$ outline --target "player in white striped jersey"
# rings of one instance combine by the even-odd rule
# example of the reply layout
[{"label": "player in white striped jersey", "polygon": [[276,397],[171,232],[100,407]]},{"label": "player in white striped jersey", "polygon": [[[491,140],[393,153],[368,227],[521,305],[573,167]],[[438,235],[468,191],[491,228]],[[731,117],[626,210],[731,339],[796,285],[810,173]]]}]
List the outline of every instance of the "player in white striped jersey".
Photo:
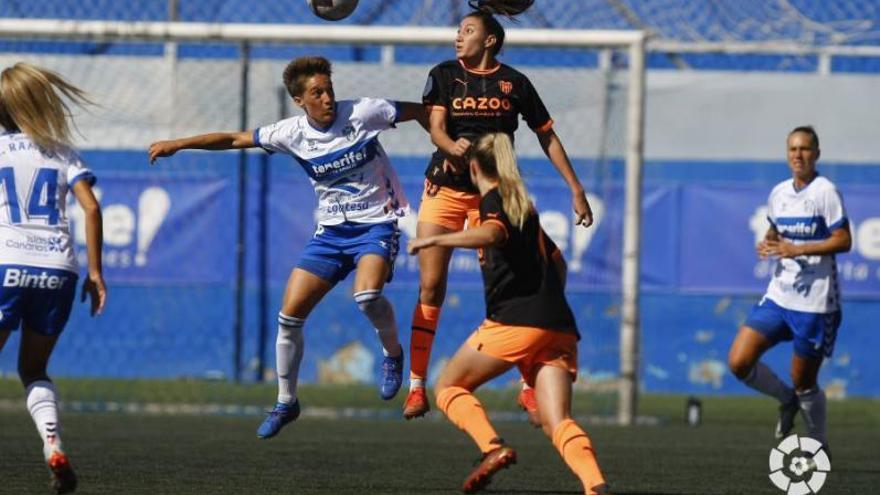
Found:
[{"label": "player in white striped jersey", "polygon": [[[768,200],[768,219],[771,225],[763,241],[758,244],[757,251],[761,258],[776,257],[776,264],[766,294],[753,309],[738,333],[729,353],[729,365],[734,375],[752,388],[779,400],[781,404],[776,433],[778,439],[788,436],[798,409],[802,413],[809,436],[827,445],[825,395],[816,381],[823,358],[831,356],[841,318],[840,301],[835,254],[850,251],[852,241],[849,224],[841,196],[832,182],[818,174],[815,166],[820,154],[819,139],[813,127],[803,125],[790,132],[787,139],[787,159],[793,178],[782,182],[773,189]],[[793,340],[794,348],[791,371],[794,388],[781,381],[759,358],[778,342]]]},{"label": "player in white striped jersey", "polygon": [[384,349],[380,395],[385,401],[393,398],[402,383],[403,351],[399,343],[393,308],[381,292],[386,281],[390,280],[398,247],[397,219],[406,212],[408,205],[395,173],[378,139],[380,132],[394,127],[397,122],[416,120],[427,129],[427,115],[422,104],[370,98],[336,102],[332,84],[330,62],[321,57],[303,57],[290,62],[284,72],[284,83],[295,104],[306,113],[252,131],[215,133],[153,143],[149,151],[151,161],[183,149],[233,149],[261,147],[268,151],[287,154],[308,174],[318,196],[317,229],[313,238],[305,248],[289,278],[280,313],[276,346],[276,363],[279,389],[276,406],[257,430],[257,437],[269,439],[300,414],[300,405],[296,395],[296,383],[303,352],[303,325],[309,313],[328,291],[351,272],[355,270],[354,299],[375,328]]},{"label": "player in white striped jersey", "polygon": [[53,72],[23,63],[4,69],[0,78],[0,123],[6,131],[0,137],[0,291],[0,350],[12,332],[22,327],[18,369],[20,378],[25,389],[27,406],[43,442],[43,453],[52,475],[53,487],[58,494],[75,491],[77,480],[61,442],[56,389],[47,374],[47,367],[52,351],[68,320],[75,294],[79,269],[74,251],[65,209],[68,193],[72,192],[85,212],[85,225],[87,236],[88,274],[84,281],[82,297],[90,296],[92,316],[102,311],[106,297],[101,262],[102,230],[100,206],[91,189],[95,179],[70,145],[69,110],[62,96],[78,104],[89,103],[84,93]]}]

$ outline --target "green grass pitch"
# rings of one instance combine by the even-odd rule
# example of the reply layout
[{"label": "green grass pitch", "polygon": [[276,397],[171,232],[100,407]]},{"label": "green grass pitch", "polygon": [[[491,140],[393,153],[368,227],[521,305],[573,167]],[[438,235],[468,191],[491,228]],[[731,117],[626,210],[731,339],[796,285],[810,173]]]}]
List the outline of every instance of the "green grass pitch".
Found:
[{"label": "green grass pitch", "polygon": [[[262,418],[251,409],[233,408],[219,414],[166,414],[103,412],[76,412],[69,407],[62,414],[65,444],[81,480],[78,493],[89,494],[454,494],[479,453],[468,437],[440,417],[406,422],[398,417],[401,398],[382,404],[371,387],[320,388],[304,387],[300,395],[304,405],[317,410],[344,412],[340,407],[353,406],[363,418],[326,419],[312,413],[287,426],[277,438],[259,441],[253,432]],[[772,401],[753,397],[703,398],[704,423],[697,428],[684,425],[684,396],[643,396],[640,413],[655,418],[659,424],[626,428],[581,421],[592,437],[603,468],[617,495],[781,494],[768,480],[768,453],[775,443],[771,435],[776,412]],[[494,422],[501,435],[519,452],[519,464],[496,475],[486,494],[577,494],[581,487],[543,434],[527,425],[515,408],[515,390],[498,390],[480,394],[489,411],[507,412],[506,418]],[[880,472],[880,400],[850,399],[828,403],[833,464],[822,495],[876,493]],[[202,403],[264,405],[273,398],[273,387],[196,382],[101,382],[58,380],[62,396],[82,411],[95,409],[89,405],[110,396],[129,403]],[[17,382],[0,379],[0,494],[48,493],[48,474],[42,462],[40,444],[24,405]],[[575,398],[575,414],[584,417],[613,411],[610,399],[579,393]]]}]

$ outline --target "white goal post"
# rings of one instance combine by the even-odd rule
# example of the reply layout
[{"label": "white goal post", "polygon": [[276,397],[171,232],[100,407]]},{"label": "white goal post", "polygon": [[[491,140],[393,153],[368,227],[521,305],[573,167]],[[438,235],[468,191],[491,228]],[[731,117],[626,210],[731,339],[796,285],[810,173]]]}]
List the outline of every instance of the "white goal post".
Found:
[{"label": "white goal post", "polygon": [[[607,49],[625,52],[627,56],[628,85],[626,98],[625,157],[626,174],[622,263],[619,396],[617,419],[620,424],[631,425],[636,418],[640,350],[639,305],[639,266],[645,91],[646,35],[645,31],[594,30],[509,29],[505,41],[508,46],[557,47]],[[455,36],[455,28],[425,27],[348,26],[214,23],[91,21],[44,19],[7,19],[0,19],[0,39],[51,39],[101,41],[105,42],[142,41],[169,43],[186,42],[220,42],[246,44],[269,43],[407,45],[447,45]],[[171,60],[175,56],[166,54]]]}]

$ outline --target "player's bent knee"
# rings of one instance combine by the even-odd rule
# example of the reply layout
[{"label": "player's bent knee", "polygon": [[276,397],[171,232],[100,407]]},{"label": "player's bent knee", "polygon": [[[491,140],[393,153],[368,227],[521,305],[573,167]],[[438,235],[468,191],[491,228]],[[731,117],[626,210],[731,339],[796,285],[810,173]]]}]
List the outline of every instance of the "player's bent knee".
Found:
[{"label": "player's bent knee", "polygon": [[746,379],[749,375],[754,365],[754,364],[742,359],[731,357],[728,362],[728,366],[732,374],[738,379],[742,381]]},{"label": "player's bent knee", "polygon": [[303,342],[303,328],[305,319],[289,316],[279,312],[278,317],[278,332],[276,342],[278,344],[293,344],[301,347]]},{"label": "player's bent knee", "polygon": [[421,281],[420,285],[419,296],[419,300],[422,304],[426,304],[438,307],[442,305],[446,290],[445,281],[438,279],[436,280]]},{"label": "player's bent knee", "polygon": [[374,289],[355,293],[354,298],[359,308],[366,316],[372,320],[379,318],[385,318],[392,314],[393,310],[390,303],[382,293],[381,289]]}]

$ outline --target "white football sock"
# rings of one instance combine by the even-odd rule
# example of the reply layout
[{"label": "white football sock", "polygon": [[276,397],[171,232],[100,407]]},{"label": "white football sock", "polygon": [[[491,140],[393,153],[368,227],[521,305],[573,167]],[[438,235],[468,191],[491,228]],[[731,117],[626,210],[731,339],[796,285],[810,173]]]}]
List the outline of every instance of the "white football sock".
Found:
[{"label": "white football sock", "polygon": [[60,425],[58,419],[57,395],[53,382],[46,380],[38,380],[26,386],[26,400],[27,408],[43,441],[43,449],[44,457],[47,461],[53,450],[63,452],[60,434]]},{"label": "white football sock", "polygon": [[785,405],[794,399],[794,390],[779,379],[777,375],[767,366],[762,362],[758,361],[752,369],[748,376],[742,380],[746,385],[758,391],[775,398]]},{"label": "white football sock", "polygon": [[304,348],[303,327],[305,319],[289,316],[279,313],[278,318],[279,325],[276,341],[276,368],[278,383],[278,391],[277,402],[291,404],[297,400],[296,393],[298,374],[303,356]]},{"label": "white football sock", "polygon": [[826,426],[826,397],[824,391],[817,386],[809,390],[796,392],[799,400],[801,412],[807,428],[808,436],[824,444],[827,443]]},{"label": "white football sock", "polygon": [[381,342],[384,356],[400,356],[402,348],[399,342],[397,326],[393,308],[389,301],[381,294],[381,290],[368,290],[355,293],[354,298],[362,312],[366,315],[374,327]]}]

